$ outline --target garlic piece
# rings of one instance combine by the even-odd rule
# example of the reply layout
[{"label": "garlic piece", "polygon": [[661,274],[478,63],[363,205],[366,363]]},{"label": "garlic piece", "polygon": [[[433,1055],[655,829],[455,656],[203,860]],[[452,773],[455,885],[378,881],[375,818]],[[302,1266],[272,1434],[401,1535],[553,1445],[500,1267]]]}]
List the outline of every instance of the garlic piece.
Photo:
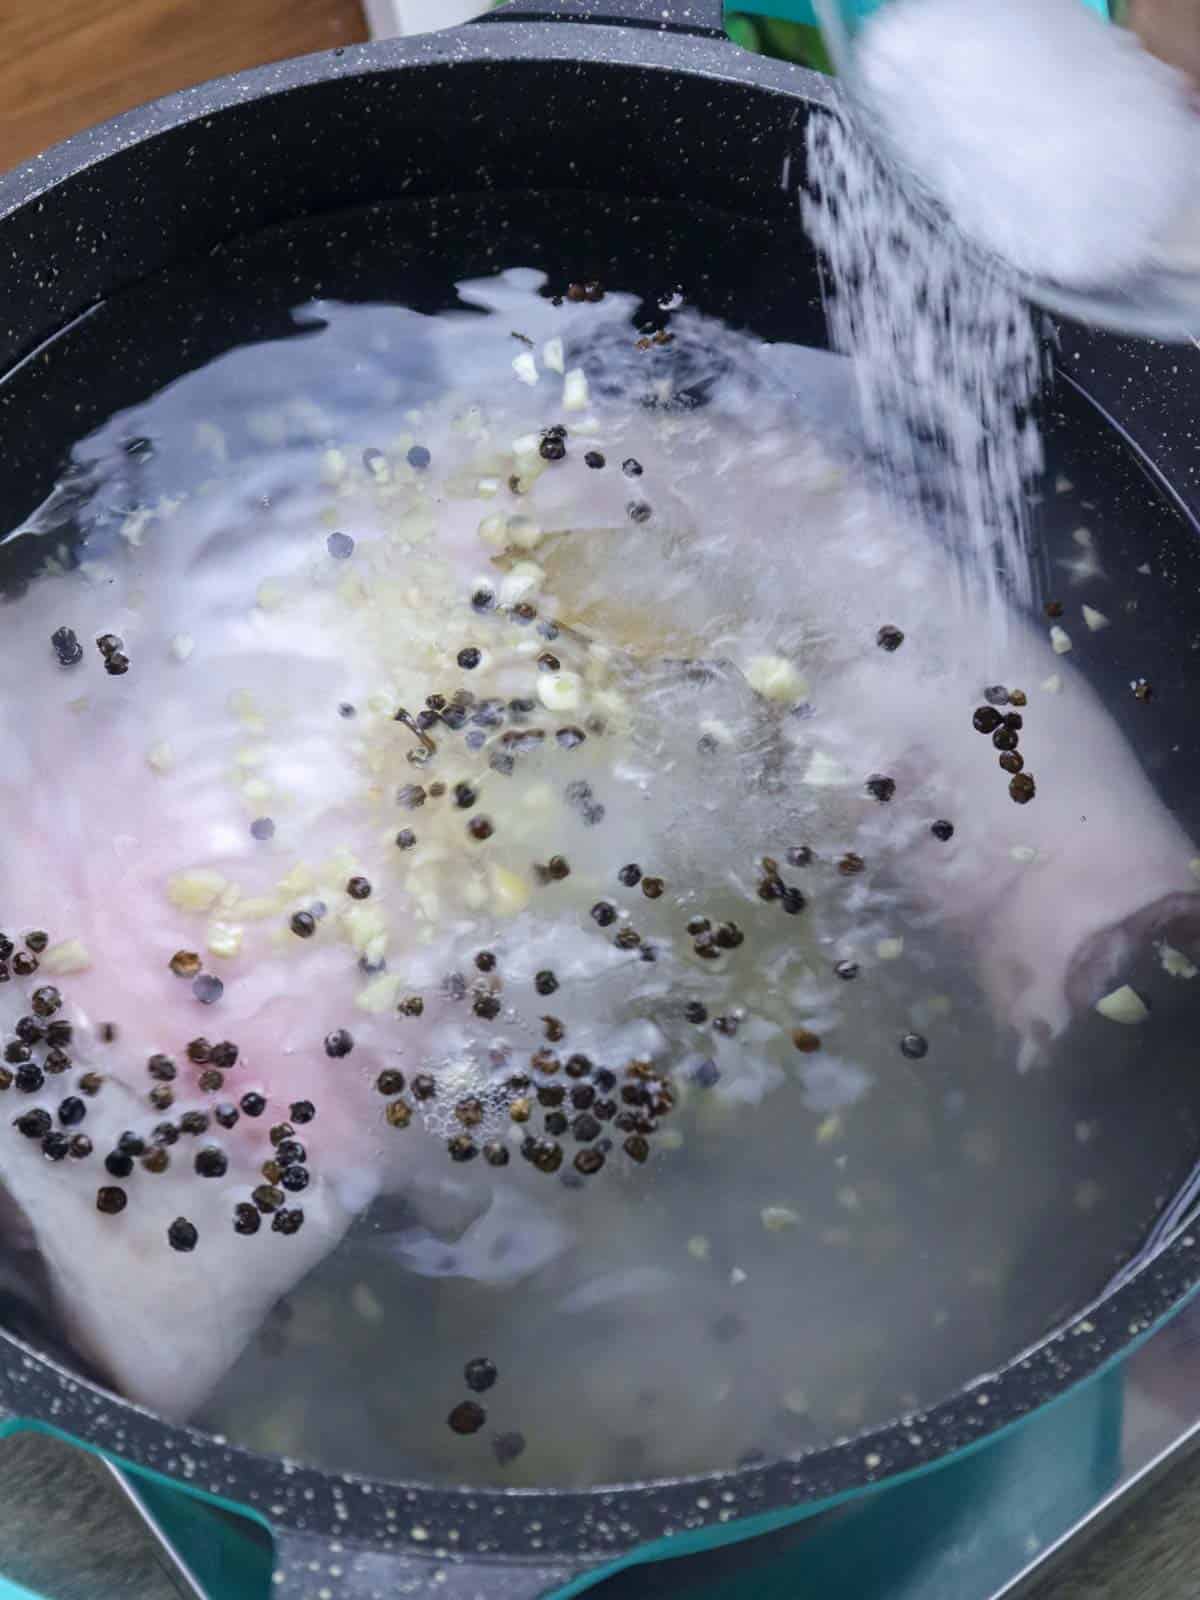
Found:
[{"label": "garlic piece", "polygon": [[175,660],[182,663],[189,659],[195,649],[195,640],[191,635],[184,633],[179,633],[171,640],[170,652]]},{"label": "garlic piece", "polygon": [[75,938],[50,946],[40,958],[40,967],[42,972],[54,976],[59,976],[82,972],[90,967],[91,963],[90,953],[82,941]]},{"label": "garlic piece", "polygon": [[540,543],[544,536],[543,528],[532,518],[519,514],[507,518],[506,536],[508,544],[521,550],[532,550]]},{"label": "garlic piece", "polygon": [[559,374],[563,374],[565,369],[564,362],[564,347],[562,339],[557,337],[547,341],[543,347],[542,358],[546,368]]},{"label": "garlic piece", "polygon": [[518,379],[527,385],[532,386],[538,382],[539,376],[535,360],[532,354],[528,351],[524,351],[512,360],[513,371]]},{"label": "garlic piece", "polygon": [[747,681],[753,690],[768,700],[786,702],[794,702],[804,698],[808,685],[793,664],[784,657],[762,655],[751,658],[743,671]]},{"label": "garlic piece", "polygon": [[538,697],[547,709],[554,712],[572,711],[578,708],[582,700],[582,681],[577,673],[565,671],[558,673],[543,674],[538,680]]},{"label": "garlic piece", "polygon": [[170,744],[164,741],[152,746],[146,756],[146,763],[151,770],[160,775],[166,774],[174,768],[174,753]]},{"label": "garlic piece", "polygon": [[849,771],[839,762],[818,750],[812,753],[802,781],[809,786],[818,787],[839,787],[847,784],[852,780]]},{"label": "garlic piece", "polygon": [[1040,686],[1043,691],[1053,694],[1058,694],[1062,692],[1063,686],[1063,681],[1062,676],[1056,673],[1043,680]]},{"label": "garlic piece", "polygon": [[1125,1025],[1133,1025],[1143,1023],[1149,1015],[1149,1010],[1139,995],[1128,985],[1123,985],[1102,998],[1095,1006],[1095,1010],[1108,1020]]},{"label": "garlic piece", "polygon": [[207,911],[211,909],[227,886],[225,878],[211,869],[196,869],[174,875],[167,881],[167,895],[170,903],[178,909],[188,911]]},{"label": "garlic piece", "polygon": [[904,949],[904,941],[902,937],[893,937],[878,941],[876,948],[876,956],[883,961],[897,960],[902,954]]},{"label": "garlic piece", "polygon": [[1050,630],[1050,641],[1053,651],[1060,655],[1068,653],[1072,648],[1072,642],[1066,631],[1057,625],[1053,625]]},{"label": "garlic piece", "polygon": [[1082,616],[1089,630],[1095,632],[1102,630],[1110,625],[1108,617],[1091,606],[1084,604],[1082,608]]},{"label": "garlic piece", "polygon": [[762,1225],[769,1232],[781,1232],[798,1226],[801,1219],[798,1213],[789,1207],[776,1205],[764,1207],[760,1213]]},{"label": "garlic piece", "polygon": [[586,410],[590,404],[590,393],[585,371],[581,368],[574,368],[565,374],[563,390],[563,410],[573,412]]},{"label": "garlic piece", "polygon": [[355,1000],[356,1007],[365,1012],[378,1014],[390,1011],[396,1006],[403,980],[399,976],[385,973],[376,977],[361,990]]},{"label": "garlic piece", "polygon": [[513,915],[523,910],[530,898],[529,886],[520,876],[506,868],[493,866],[491,870],[491,882],[493,906],[502,915]]},{"label": "garlic piece", "polygon": [[1160,964],[1170,977],[1189,980],[1196,977],[1199,969],[1181,952],[1164,942],[1159,945]]},{"label": "garlic piece", "polygon": [[208,951],[213,955],[226,958],[232,958],[240,952],[243,939],[243,929],[238,925],[214,921],[210,926],[207,933],[206,944]]}]

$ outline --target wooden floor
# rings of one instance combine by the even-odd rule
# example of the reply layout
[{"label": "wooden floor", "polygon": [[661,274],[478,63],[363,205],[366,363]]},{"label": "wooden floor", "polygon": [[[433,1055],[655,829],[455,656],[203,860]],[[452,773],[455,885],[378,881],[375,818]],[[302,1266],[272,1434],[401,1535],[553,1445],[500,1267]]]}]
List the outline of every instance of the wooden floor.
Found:
[{"label": "wooden floor", "polygon": [[0,0],[0,171],[90,124],[170,91],[249,66],[358,41],[366,36],[359,0]]}]

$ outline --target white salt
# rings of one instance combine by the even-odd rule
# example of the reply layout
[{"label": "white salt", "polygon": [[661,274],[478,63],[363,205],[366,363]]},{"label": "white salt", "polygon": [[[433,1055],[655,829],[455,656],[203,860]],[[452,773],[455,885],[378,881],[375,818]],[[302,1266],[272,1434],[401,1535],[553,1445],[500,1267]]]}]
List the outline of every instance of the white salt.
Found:
[{"label": "white salt", "polygon": [[1190,204],[1200,198],[1197,176],[1200,141],[1185,79],[1144,50],[1131,32],[1107,24],[1076,0],[891,0],[865,26],[855,55],[861,93],[895,152],[971,238],[1021,271],[1081,288],[1115,282],[1148,266],[1162,253],[1169,234],[1187,239]]}]

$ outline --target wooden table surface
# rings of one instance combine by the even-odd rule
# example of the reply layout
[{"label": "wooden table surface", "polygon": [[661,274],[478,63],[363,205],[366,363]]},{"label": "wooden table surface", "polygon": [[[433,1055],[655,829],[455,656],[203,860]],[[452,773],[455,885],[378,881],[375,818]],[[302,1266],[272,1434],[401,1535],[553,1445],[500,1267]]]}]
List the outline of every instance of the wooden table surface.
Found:
[{"label": "wooden table surface", "polygon": [[0,0],[0,171],[87,126],[143,102],[218,75],[273,60],[360,41],[367,35],[358,0]]}]

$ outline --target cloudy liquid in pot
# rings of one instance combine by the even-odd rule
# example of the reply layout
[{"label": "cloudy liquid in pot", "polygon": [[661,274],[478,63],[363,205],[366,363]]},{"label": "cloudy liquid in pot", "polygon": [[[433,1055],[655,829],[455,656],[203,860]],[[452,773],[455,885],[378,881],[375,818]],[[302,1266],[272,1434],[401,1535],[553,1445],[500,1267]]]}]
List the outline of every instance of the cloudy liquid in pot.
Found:
[{"label": "cloudy liquid in pot", "polygon": [[[1060,849],[1063,753],[1048,731],[1083,676],[1054,685],[1043,628],[1007,659],[976,658],[973,630],[918,532],[895,525],[855,476],[844,388],[832,357],[761,346],[683,307],[661,307],[658,343],[617,291],[563,300],[522,272],[462,286],[463,310],[426,317],[387,306],[304,306],[305,337],[232,351],[84,440],[60,489],[7,543],[44,571],[5,610],[8,748],[0,928],[49,934],[39,969],[0,990],[5,1039],[48,983],[74,1029],[63,1072],[45,1071],[46,1031],[28,1050],[43,1082],[5,1094],[12,1118],[45,1107],[53,1135],[93,1132],[91,1155],[44,1153],[45,1131],[8,1129],[1,1171],[33,1228],[14,1227],[13,1247],[50,1255],[55,1317],[89,1362],[138,1397],[251,1446],[379,1476],[579,1485],[710,1469],[805,1449],[926,1403],[1004,1360],[1100,1288],[1137,1241],[1195,1145],[1192,1106],[1163,1049],[1188,987],[1149,952],[1137,983],[1156,1003],[1150,1028],[1122,1029],[1087,1014],[1018,1074],[1024,1046],[978,932]],[[165,1294],[189,1297],[227,1352],[200,1393],[158,1342],[152,1388],[129,1329],[152,1341]],[[999,684],[1019,691],[1038,800],[1020,807],[971,716]],[[121,1274],[99,1283],[72,1276],[69,1257],[100,1239]],[[1082,656],[1089,648],[1078,607],[1099,568],[1060,575]],[[81,1197],[76,1239],[48,1236],[64,1185]],[[95,1210],[97,1187],[122,1191],[121,1210]],[[65,1286],[94,1302],[80,1325]]]}]

